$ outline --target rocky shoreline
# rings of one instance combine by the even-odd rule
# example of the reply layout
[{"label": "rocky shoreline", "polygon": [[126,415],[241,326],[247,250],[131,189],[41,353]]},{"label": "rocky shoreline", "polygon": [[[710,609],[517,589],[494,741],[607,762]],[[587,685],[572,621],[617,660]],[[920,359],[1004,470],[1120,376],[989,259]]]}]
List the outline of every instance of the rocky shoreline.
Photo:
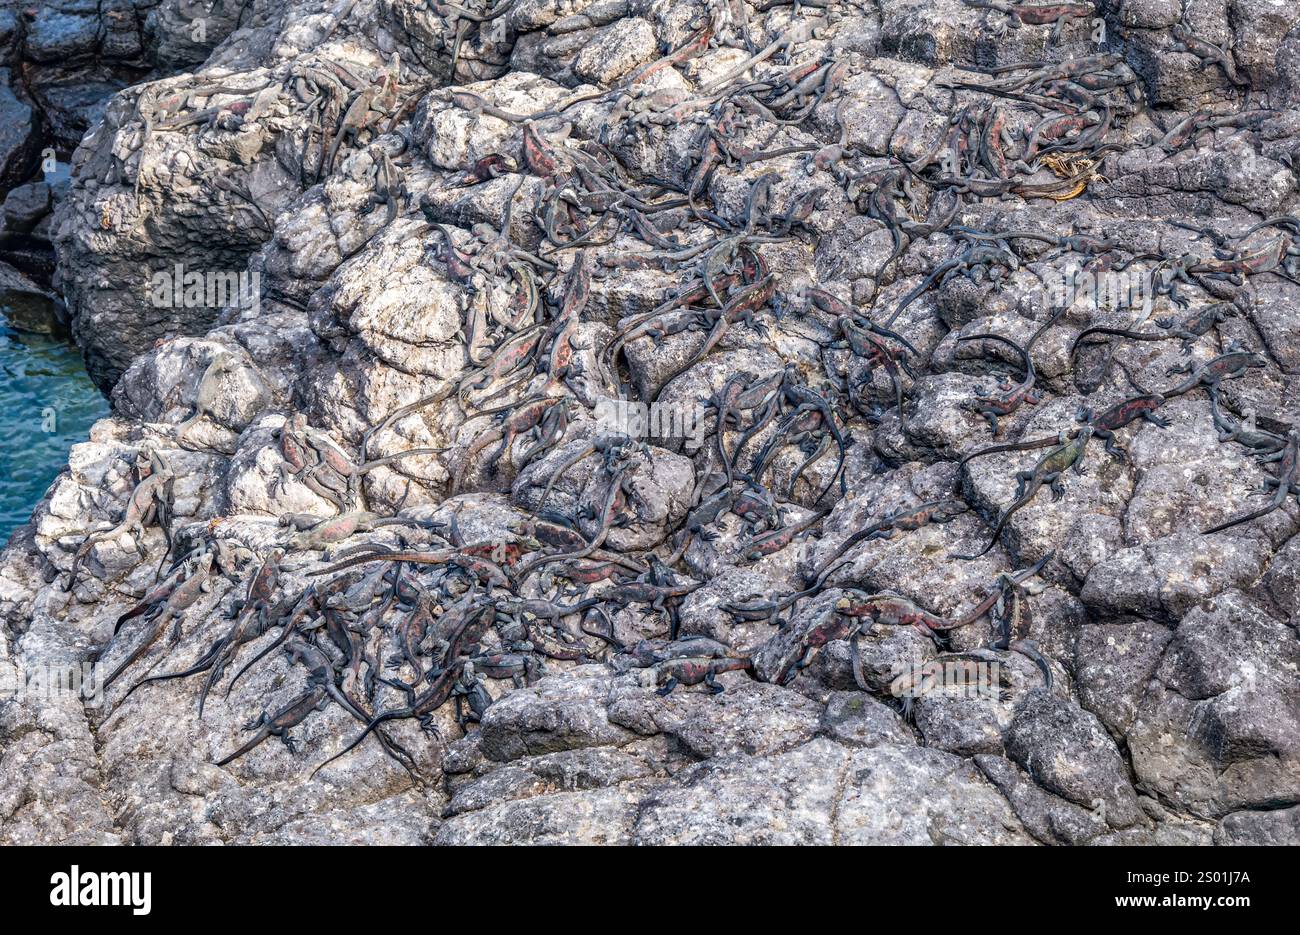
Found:
[{"label": "rocky shoreline", "polygon": [[[882,0],[879,4],[510,0],[471,8],[413,0],[222,0],[200,21],[185,3],[90,5],[64,0],[34,10],[0,7],[0,46],[35,131],[12,146],[10,189],[28,177],[44,133],[77,139],[78,124],[35,79],[56,64],[122,88],[89,115],[48,227],[71,323],[91,375],[113,404],[0,558],[0,668],[19,674],[98,661],[114,678],[99,705],[68,692],[0,700],[0,840],[9,843],[710,843],[1293,844],[1300,841],[1300,512],[1294,495],[1300,316],[1300,11],[1260,0],[1216,4],[1121,0],[1069,4],[1048,22],[1028,4]],[[918,683],[957,672],[973,684],[920,691]]]}]

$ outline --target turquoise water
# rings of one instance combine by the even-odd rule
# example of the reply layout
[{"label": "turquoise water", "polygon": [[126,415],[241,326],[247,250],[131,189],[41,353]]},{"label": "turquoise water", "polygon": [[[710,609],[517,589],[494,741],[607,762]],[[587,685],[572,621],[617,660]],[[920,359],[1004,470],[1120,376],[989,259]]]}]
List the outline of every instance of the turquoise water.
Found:
[{"label": "turquoise water", "polygon": [[87,377],[78,349],[63,335],[36,333],[14,327],[14,322],[28,322],[27,327],[44,327],[32,322],[34,317],[21,299],[0,291],[0,547],[6,542],[13,529],[23,523],[67,462],[68,451],[74,443],[85,440],[89,427],[108,412],[107,402]]}]

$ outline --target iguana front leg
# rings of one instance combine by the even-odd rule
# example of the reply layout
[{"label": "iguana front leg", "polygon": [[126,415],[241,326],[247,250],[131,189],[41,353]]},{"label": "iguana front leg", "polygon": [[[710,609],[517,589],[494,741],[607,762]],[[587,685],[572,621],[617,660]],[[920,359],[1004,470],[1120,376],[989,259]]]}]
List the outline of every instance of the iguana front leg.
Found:
[{"label": "iguana front leg", "polygon": [[1066,490],[1060,472],[1056,472],[1048,475],[1043,479],[1051,489],[1053,501],[1059,501],[1065,494]]}]

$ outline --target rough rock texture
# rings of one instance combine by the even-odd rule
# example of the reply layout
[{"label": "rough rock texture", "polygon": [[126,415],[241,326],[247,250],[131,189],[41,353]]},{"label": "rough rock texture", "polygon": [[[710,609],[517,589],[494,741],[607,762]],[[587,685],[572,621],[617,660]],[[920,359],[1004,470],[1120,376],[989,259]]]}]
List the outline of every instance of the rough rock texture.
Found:
[{"label": "rough rock texture", "polygon": [[[120,66],[191,72],[130,84],[92,118],[52,224],[62,288],[91,373],[114,403],[0,559],[0,666],[15,677],[93,660],[121,673],[98,706],[65,691],[0,700],[0,839],[7,843],[1298,843],[1300,827],[1300,669],[1295,419],[1299,370],[1300,10],[1266,0],[1213,4],[1098,1],[1096,18],[1036,26],[953,0],[811,5],[515,1],[480,23],[423,0],[221,2],[199,41],[175,3],[106,11],[70,0],[0,22],[7,65],[83,59],[89,74]],[[1148,412],[1105,434],[1108,407],[1159,391]],[[0,135],[0,160],[21,164],[40,127]],[[1022,381],[1032,360],[1037,402],[976,405]],[[312,574],[373,544],[408,557]],[[1269,503],[1281,475],[1279,508],[1213,534],[1202,532]],[[45,92],[42,114],[72,114],[78,98]],[[1097,279],[1151,300],[1119,308]],[[1247,349],[1218,386],[1206,364]],[[1041,442],[962,461],[988,443]],[[265,595],[249,584],[286,552]],[[1074,442],[1083,460],[1039,470]],[[376,710],[388,717],[352,748]],[[1098,325],[1159,340],[1093,333]]]}]

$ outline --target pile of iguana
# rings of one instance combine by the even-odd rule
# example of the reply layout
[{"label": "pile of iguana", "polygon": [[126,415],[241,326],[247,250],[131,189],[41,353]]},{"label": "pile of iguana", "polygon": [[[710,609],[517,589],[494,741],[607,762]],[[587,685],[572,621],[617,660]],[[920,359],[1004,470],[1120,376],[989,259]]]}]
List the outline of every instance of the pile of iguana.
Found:
[{"label": "pile of iguana", "polygon": [[[493,703],[492,680],[527,685],[553,667],[603,660],[660,692],[763,676],[757,652],[683,634],[684,611],[713,562],[760,568],[807,538],[828,533],[862,466],[852,464],[874,424],[910,443],[918,414],[911,395],[936,367],[917,322],[936,320],[922,305],[933,290],[995,288],[1047,261],[1079,256],[1090,274],[1143,269],[1155,300],[1189,308],[1149,329],[1103,317],[1081,329],[1060,305],[1031,311],[1035,330],[1023,343],[982,325],[955,334],[958,347],[1010,349],[1019,375],[960,401],[960,419],[986,419],[994,437],[1048,390],[1034,356],[1057,328],[1074,333],[1068,358],[1103,344],[1104,366],[1087,379],[1100,388],[1117,361],[1133,386],[1099,412],[1081,405],[1076,423],[1044,436],[1001,442],[961,455],[957,480],[975,458],[1046,449],[1014,476],[1015,496],[997,511],[982,549],[949,557],[972,561],[1002,544],[1014,518],[1047,488],[1060,500],[1094,438],[1123,460],[1116,434],[1137,423],[1165,428],[1168,402],[1204,389],[1221,442],[1240,444],[1278,468],[1268,504],[1205,530],[1219,533],[1269,514],[1298,492],[1296,428],[1278,434],[1224,412],[1221,385],[1268,363],[1259,353],[1233,344],[1203,356],[1246,299],[1190,305],[1261,276],[1294,278],[1300,270],[1300,220],[1271,217],[1232,235],[1187,222],[1160,252],[1136,251],[1075,228],[956,224],[980,202],[1088,198],[1102,159],[1129,146],[1177,151],[1202,131],[1249,123],[1196,114],[1155,141],[1138,141],[1129,122],[1153,107],[1118,52],[943,71],[935,86],[960,93],[931,147],[915,159],[873,157],[856,138],[845,87],[854,59],[834,45],[808,43],[829,23],[821,5],[803,3],[765,43],[743,17],[702,16],[679,44],[605,87],[576,93],[529,114],[499,104],[485,87],[430,90],[425,100],[506,129],[508,143],[441,174],[414,200],[394,149],[371,145],[374,192],[365,214],[383,204],[387,225],[414,211],[427,265],[460,292],[465,359],[445,388],[396,409],[365,431],[356,452],[294,411],[277,431],[280,495],[297,482],[337,511],[331,516],[285,514],[278,546],[255,562],[213,532],[183,555],[174,555],[173,471],[161,450],[144,457],[120,520],[79,543],[67,581],[70,590],[95,546],[130,535],[143,559],[155,524],[166,542],[155,584],[123,618],[104,658],[118,658],[109,683],[140,663],[206,597],[229,602],[230,621],[195,659],[139,680],[127,690],[203,675],[198,712],[237,661],[226,692],[280,653],[305,676],[296,691],[249,723],[253,737],[219,762],[227,764],[334,703],[361,727],[322,767],[374,737],[387,754],[414,771],[416,758],[394,738],[396,722],[413,719],[432,732],[446,704],[466,728]],[[860,687],[859,640],[868,627],[912,626],[936,640],[994,614],[985,654],[1018,652],[1033,660],[1051,691],[1053,666],[1032,641],[1029,579],[1051,556],[997,581],[952,619],[925,609],[926,598],[857,587],[856,563],[886,542],[971,515],[956,482],[950,490],[874,503],[789,593],[752,594],[721,605],[737,619],[789,627],[830,587],[841,589],[828,614],[804,633],[773,680],[790,684],[830,641],[849,641]],[[404,78],[397,53],[371,78],[322,57],[294,64],[287,88],[311,117],[301,142],[304,185],[336,171],[347,150],[403,126],[425,86]],[[691,405],[702,375],[717,374],[698,403],[710,420],[681,513],[653,549],[619,549],[615,532],[661,523],[643,491],[655,450],[643,433],[591,423],[601,395],[641,393],[647,405]],[[515,499],[525,517],[492,541],[465,541],[458,524],[366,510],[367,475],[376,468],[415,455],[446,458],[447,497],[546,465]],[[834,195],[880,226],[890,254],[872,273],[884,288],[922,240],[941,253],[889,302],[840,288],[837,269],[817,270],[825,284],[787,281],[771,258],[819,243],[818,209]],[[229,90],[139,104],[149,132],[229,133],[270,106],[284,88]],[[432,407],[458,407],[469,443],[371,456],[376,437]],[[687,126],[690,143],[670,178],[641,177],[618,158],[645,136]],[[1018,28],[1062,30],[1094,12],[1090,3],[1042,5],[964,0]],[[1128,344],[1181,340],[1180,380],[1157,392],[1139,387],[1126,362]],[[433,4],[448,31],[448,74],[456,75],[466,41],[510,11],[509,0],[492,6]],[[493,184],[505,195],[500,218],[455,228],[442,196]],[[608,301],[607,281],[642,269],[678,275],[670,292],[625,305]],[[726,368],[731,347],[762,340],[780,360],[761,373]],[[1179,47],[1240,80],[1228,52],[1178,32]],[[692,68],[716,45],[733,45],[743,59],[719,72]],[[579,104],[607,115],[587,139],[573,134]],[[201,391],[193,419],[177,428],[179,440],[215,403]],[[1213,257],[1190,245],[1187,231],[1214,242]],[[346,0],[333,12],[335,27],[352,12]],[[639,392],[647,355],[658,364]]]}]

